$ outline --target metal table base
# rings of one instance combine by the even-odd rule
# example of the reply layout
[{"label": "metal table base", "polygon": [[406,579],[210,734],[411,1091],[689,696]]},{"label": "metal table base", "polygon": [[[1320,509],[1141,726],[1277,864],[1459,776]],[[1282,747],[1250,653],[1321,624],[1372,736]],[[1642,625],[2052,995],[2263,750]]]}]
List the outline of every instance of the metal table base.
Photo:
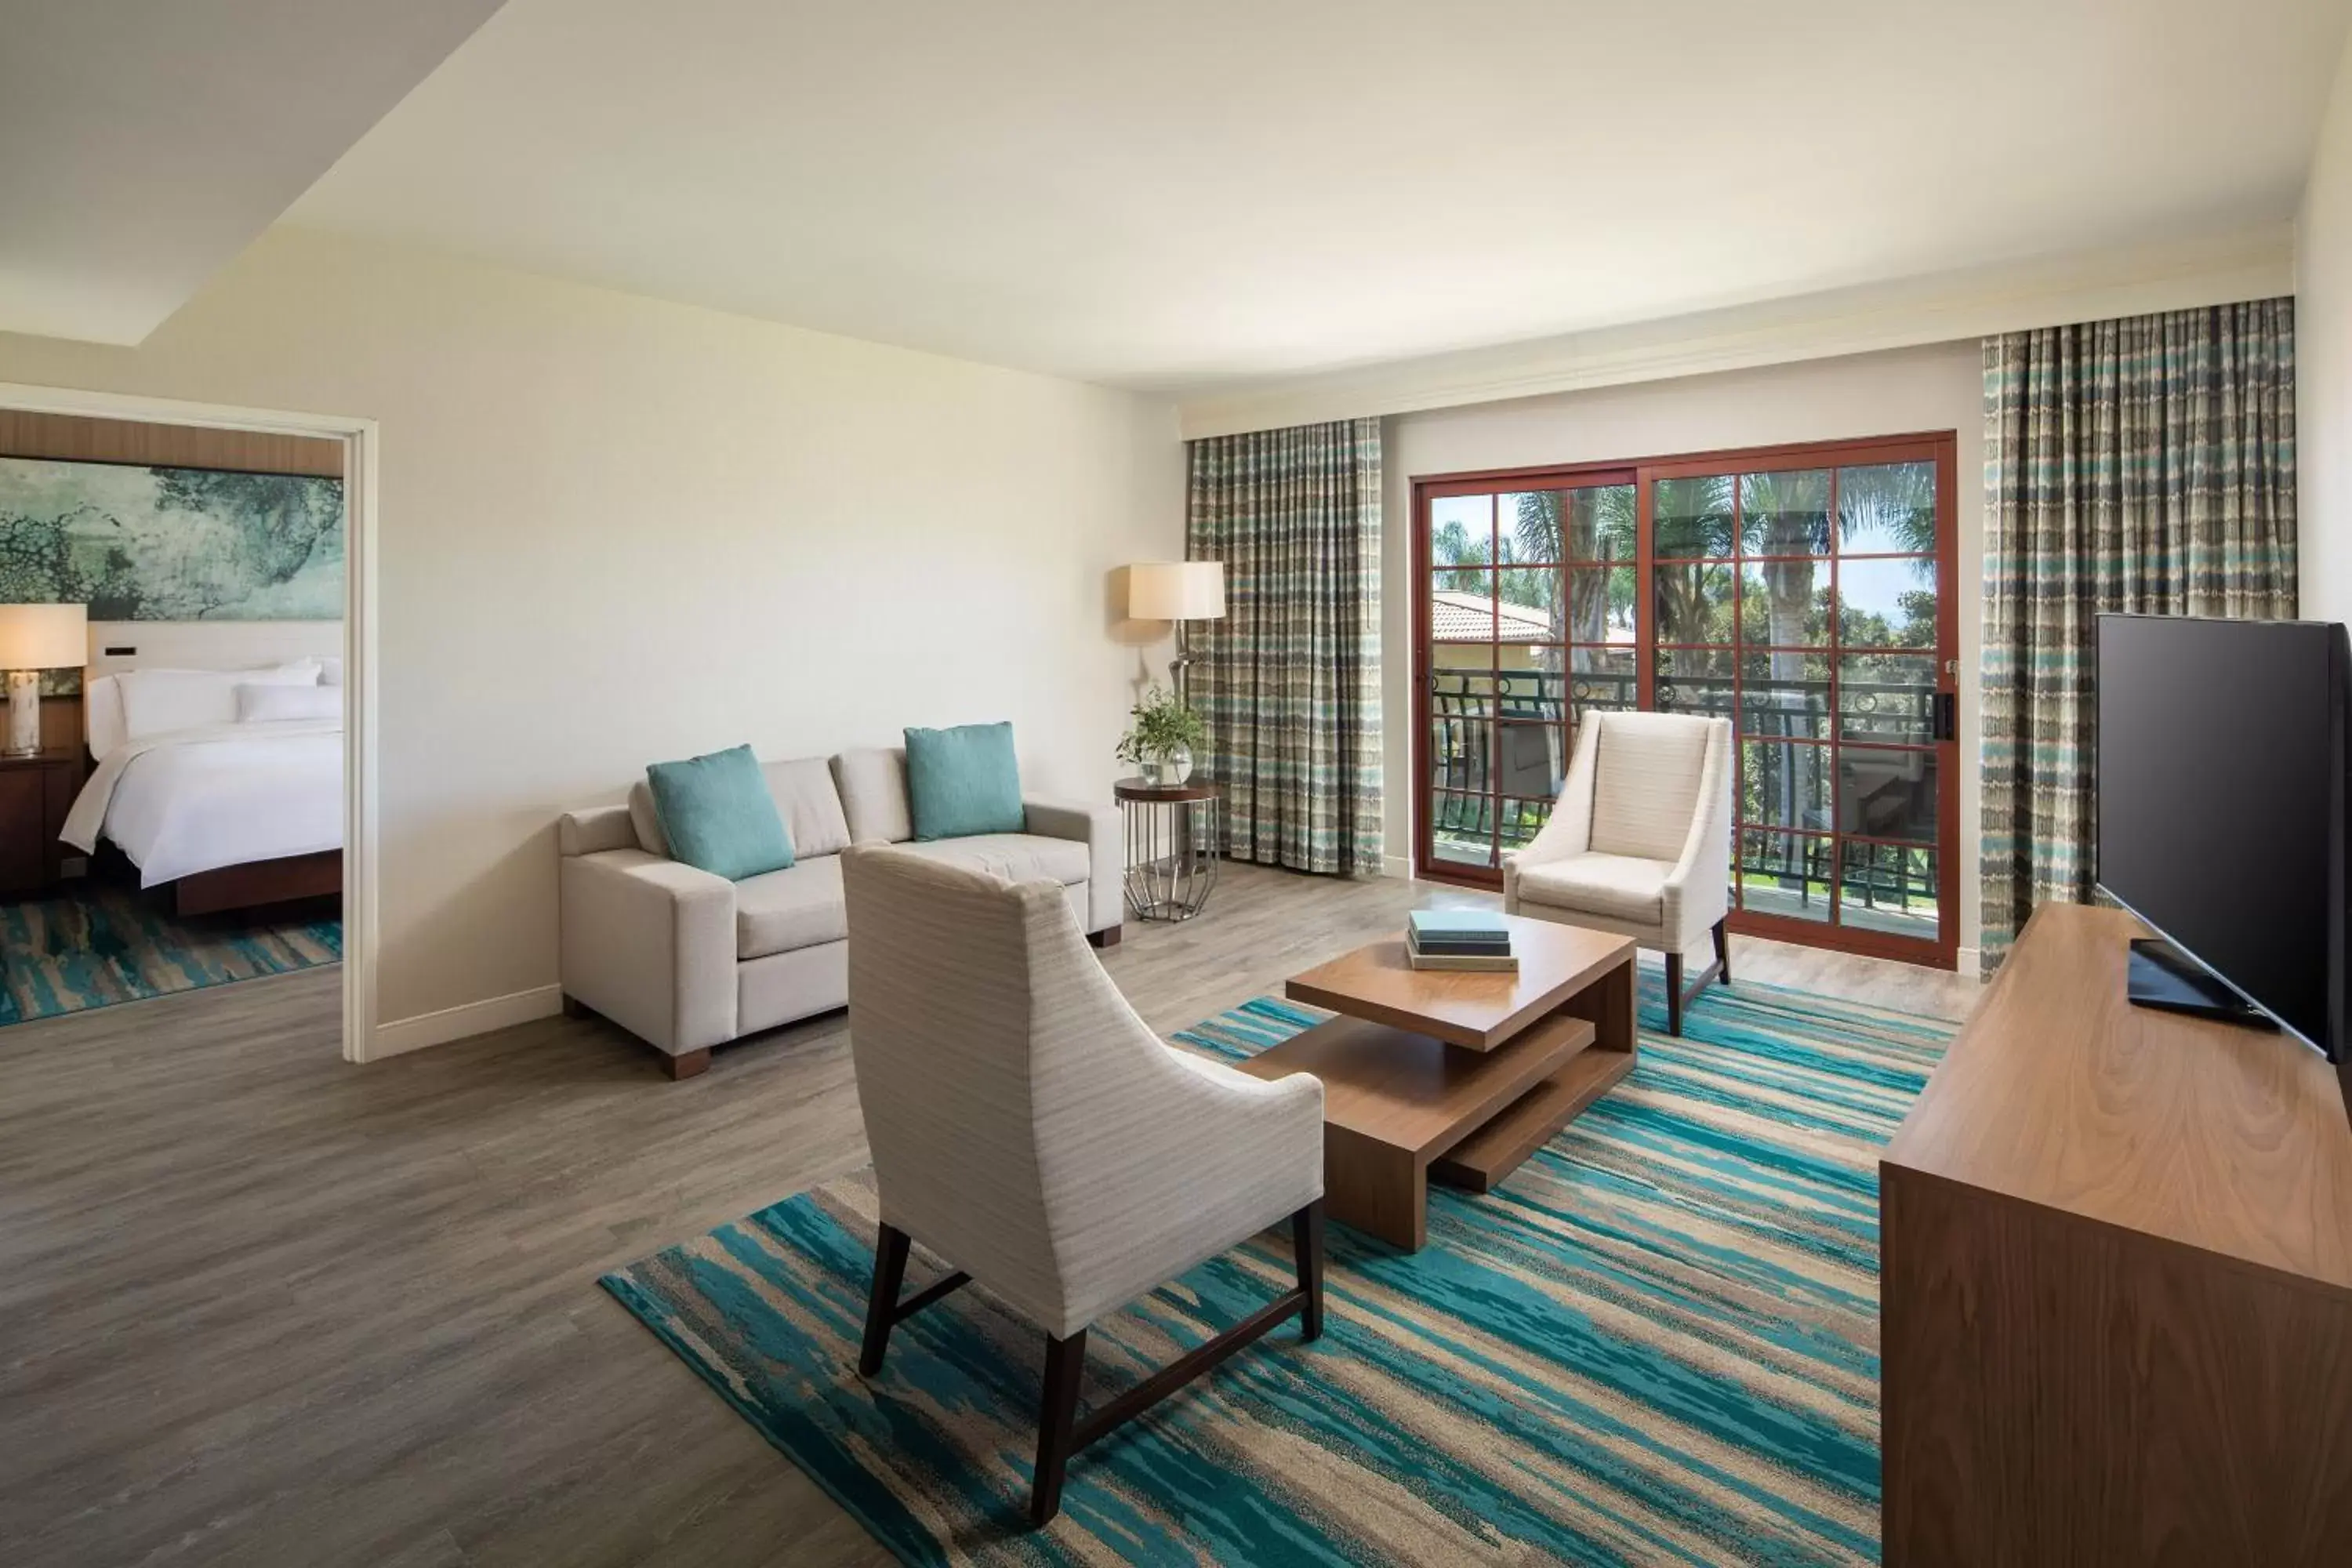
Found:
[{"label": "metal table base", "polygon": [[1222,854],[1222,795],[1215,785],[1198,782],[1174,786],[1156,786],[1137,779],[1120,781],[1114,790],[1124,816],[1126,842],[1124,889],[1128,909],[1139,921],[1180,922],[1201,914],[1215,884]]}]

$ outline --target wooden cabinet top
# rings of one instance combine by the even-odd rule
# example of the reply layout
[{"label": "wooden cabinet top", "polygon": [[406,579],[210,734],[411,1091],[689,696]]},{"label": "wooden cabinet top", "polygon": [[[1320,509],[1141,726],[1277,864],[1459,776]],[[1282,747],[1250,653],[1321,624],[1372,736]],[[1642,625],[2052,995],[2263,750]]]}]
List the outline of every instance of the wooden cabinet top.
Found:
[{"label": "wooden cabinet top", "polygon": [[1884,1155],[1883,1162],[2352,1290],[2352,1129],[2336,1068],[2295,1038],[2129,1005],[2125,991],[2129,940],[2149,933],[2121,910],[2050,903],[2038,910]]}]

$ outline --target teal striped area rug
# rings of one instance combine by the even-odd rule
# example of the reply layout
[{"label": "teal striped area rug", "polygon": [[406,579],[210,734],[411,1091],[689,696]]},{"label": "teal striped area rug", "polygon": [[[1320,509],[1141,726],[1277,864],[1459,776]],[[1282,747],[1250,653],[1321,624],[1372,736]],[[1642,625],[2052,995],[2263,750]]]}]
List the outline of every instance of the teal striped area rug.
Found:
[{"label": "teal striped area rug", "polygon": [[[1432,1191],[1428,1247],[1410,1256],[1333,1226],[1325,1338],[1309,1347],[1286,1327],[1073,1461],[1061,1516],[1044,1532],[1024,1531],[1044,1336],[971,1288],[899,1326],[883,1374],[869,1385],[856,1373],[877,1211],[868,1172],[834,1182],[606,1277],[604,1287],[907,1563],[1843,1563],[1877,1561],[1880,1504],[1875,1160],[1948,1040],[1950,1025],[1747,983],[1705,994],[1678,1040],[1664,1036],[1659,977],[1646,973],[1640,1066],[1490,1195]],[[1286,1236],[1272,1232],[1093,1326],[1082,1410],[1099,1403],[1285,1289],[1293,1268]],[[1190,1047],[1229,1059],[1259,1051],[1318,1020],[1313,1011],[1262,998],[1176,1037]],[[941,1266],[919,1251],[909,1292]]]},{"label": "teal striped area rug", "polygon": [[100,882],[60,896],[0,904],[0,1025],[48,1017],[340,962],[341,955],[341,921],[333,916],[307,919],[232,912],[182,920],[168,913],[156,895]]}]

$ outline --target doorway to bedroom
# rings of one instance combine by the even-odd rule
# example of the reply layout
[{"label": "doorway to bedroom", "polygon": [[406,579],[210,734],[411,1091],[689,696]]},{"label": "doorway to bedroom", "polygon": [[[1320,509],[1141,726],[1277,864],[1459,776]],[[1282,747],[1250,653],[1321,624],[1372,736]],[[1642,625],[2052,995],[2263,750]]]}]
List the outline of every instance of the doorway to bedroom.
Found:
[{"label": "doorway to bedroom", "polygon": [[327,437],[0,408],[0,669],[10,671],[10,731],[0,756],[0,1027],[338,963],[343,958],[345,442]]}]

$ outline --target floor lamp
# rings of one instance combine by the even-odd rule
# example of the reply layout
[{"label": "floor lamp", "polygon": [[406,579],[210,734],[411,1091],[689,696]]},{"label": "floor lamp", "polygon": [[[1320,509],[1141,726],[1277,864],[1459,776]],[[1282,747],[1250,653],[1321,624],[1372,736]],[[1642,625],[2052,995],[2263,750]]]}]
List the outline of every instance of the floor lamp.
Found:
[{"label": "floor lamp", "polygon": [[34,756],[42,751],[39,671],[48,668],[82,668],[89,661],[85,606],[81,605],[0,604],[0,670],[5,670],[9,716],[5,756]]},{"label": "floor lamp", "polygon": [[1184,671],[1192,661],[1184,649],[1182,622],[1223,618],[1226,613],[1223,563],[1208,562],[1140,563],[1129,566],[1129,616],[1135,620],[1163,620],[1176,623],[1177,656],[1170,665],[1174,694],[1180,702],[1185,700]]}]

